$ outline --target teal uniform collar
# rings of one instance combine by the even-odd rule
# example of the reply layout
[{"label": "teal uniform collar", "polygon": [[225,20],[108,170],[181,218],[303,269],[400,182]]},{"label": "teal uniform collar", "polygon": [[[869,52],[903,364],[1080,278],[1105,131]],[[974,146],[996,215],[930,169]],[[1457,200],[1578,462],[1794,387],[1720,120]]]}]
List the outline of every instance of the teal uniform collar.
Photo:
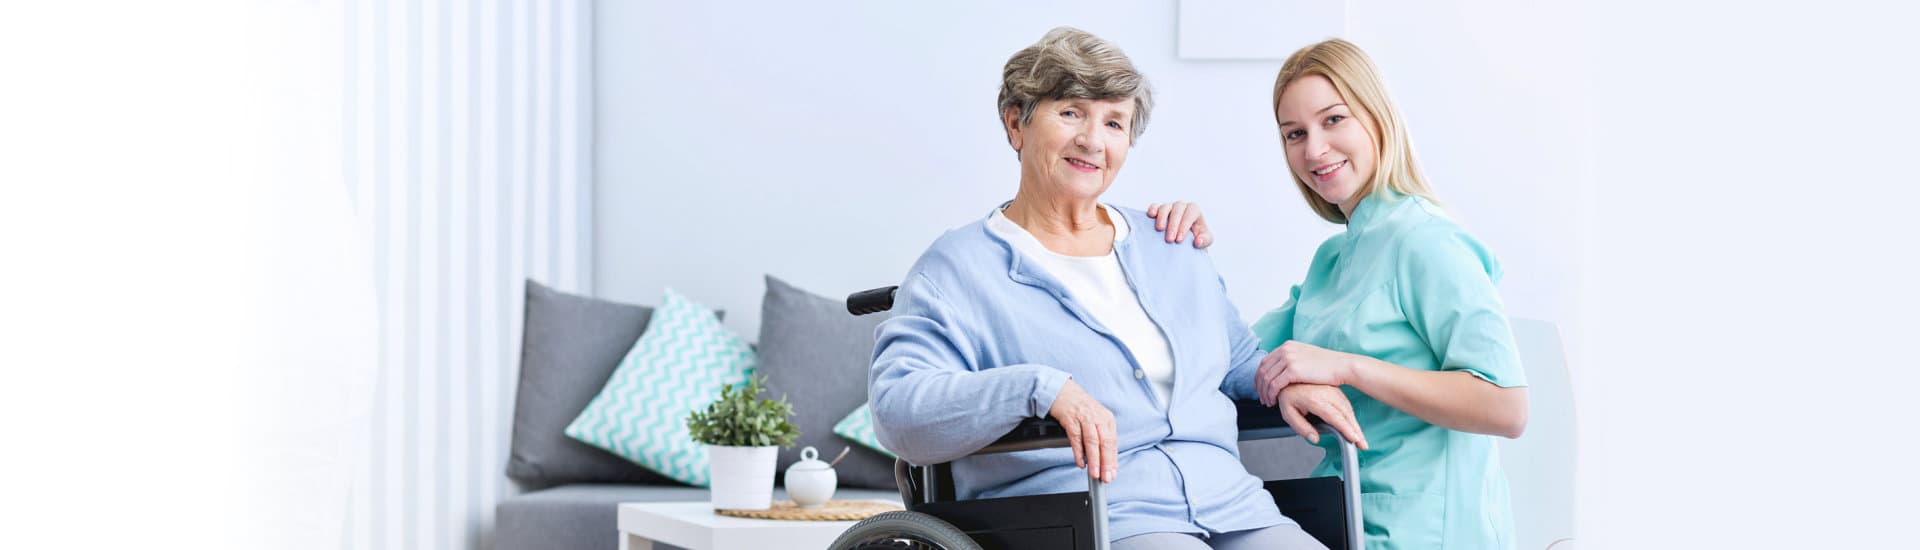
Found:
[{"label": "teal uniform collar", "polygon": [[1348,218],[1347,226],[1349,231],[1363,230],[1380,221],[1383,213],[1405,200],[1408,196],[1383,185],[1371,195],[1362,199]]}]

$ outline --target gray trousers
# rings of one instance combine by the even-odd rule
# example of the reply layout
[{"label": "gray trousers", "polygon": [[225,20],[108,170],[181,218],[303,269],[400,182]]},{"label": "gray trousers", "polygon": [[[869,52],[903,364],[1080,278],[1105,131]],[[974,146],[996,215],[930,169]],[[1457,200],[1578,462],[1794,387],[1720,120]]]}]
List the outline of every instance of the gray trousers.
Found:
[{"label": "gray trousers", "polygon": [[1199,535],[1184,533],[1147,533],[1113,541],[1111,550],[1326,550],[1326,547],[1310,536],[1296,524],[1284,524],[1269,527],[1217,534],[1203,540]]}]

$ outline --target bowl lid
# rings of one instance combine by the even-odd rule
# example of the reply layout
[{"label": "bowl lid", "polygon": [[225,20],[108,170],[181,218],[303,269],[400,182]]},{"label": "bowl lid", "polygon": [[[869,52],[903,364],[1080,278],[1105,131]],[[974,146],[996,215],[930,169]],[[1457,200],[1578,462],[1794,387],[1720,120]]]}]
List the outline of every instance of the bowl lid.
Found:
[{"label": "bowl lid", "polygon": [[787,471],[794,471],[827,470],[831,469],[831,465],[818,459],[818,454],[816,449],[810,445],[801,450],[801,460],[791,465]]}]

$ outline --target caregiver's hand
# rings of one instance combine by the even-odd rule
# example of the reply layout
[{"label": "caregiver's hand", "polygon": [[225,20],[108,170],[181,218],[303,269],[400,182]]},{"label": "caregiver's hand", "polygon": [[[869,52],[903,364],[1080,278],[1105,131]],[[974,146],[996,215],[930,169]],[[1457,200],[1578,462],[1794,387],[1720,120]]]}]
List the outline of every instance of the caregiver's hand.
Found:
[{"label": "caregiver's hand", "polygon": [[1306,415],[1313,415],[1324,421],[1347,439],[1363,450],[1368,449],[1368,445],[1353,413],[1350,401],[1338,387],[1319,384],[1293,384],[1281,390],[1278,397],[1278,407],[1284,420],[1298,433],[1311,443],[1318,444],[1320,434],[1307,420]]},{"label": "caregiver's hand", "polygon": [[1289,340],[1273,350],[1263,358],[1255,374],[1255,390],[1262,403],[1269,406],[1273,405],[1279,392],[1290,384],[1302,383],[1336,386],[1350,384],[1355,363],[1360,357],[1356,355],[1330,350],[1302,342]]},{"label": "caregiver's hand", "polygon": [[1061,425],[1067,434],[1076,464],[1104,482],[1111,483],[1117,472],[1117,433],[1114,416],[1111,411],[1087,393],[1070,378],[1061,389],[1047,414]]},{"label": "caregiver's hand", "polygon": [[1177,201],[1167,204],[1152,203],[1146,211],[1149,216],[1156,219],[1156,230],[1165,232],[1166,242],[1183,242],[1187,233],[1191,232],[1194,238],[1193,247],[1204,249],[1210,247],[1213,241],[1213,236],[1205,222],[1198,204],[1187,201]]}]

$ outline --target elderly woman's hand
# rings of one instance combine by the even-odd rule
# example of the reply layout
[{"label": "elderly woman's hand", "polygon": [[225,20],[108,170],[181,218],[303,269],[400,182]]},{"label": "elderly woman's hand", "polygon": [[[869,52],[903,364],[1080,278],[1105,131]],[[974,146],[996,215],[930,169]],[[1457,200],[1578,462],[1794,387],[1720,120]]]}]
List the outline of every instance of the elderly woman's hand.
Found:
[{"label": "elderly woman's hand", "polygon": [[1263,358],[1255,374],[1255,390],[1262,403],[1271,406],[1281,390],[1292,384],[1302,383],[1338,386],[1350,383],[1358,356],[1323,348],[1302,342],[1289,340],[1273,350]]},{"label": "elderly woman's hand", "polygon": [[1087,393],[1070,378],[1063,386],[1048,411],[1048,416],[1055,419],[1066,431],[1076,464],[1104,482],[1111,483],[1117,472],[1117,431],[1114,416],[1111,411]]},{"label": "elderly woman's hand", "polygon": [[1313,415],[1325,422],[1363,451],[1368,445],[1354,415],[1350,401],[1338,387],[1320,384],[1293,384],[1281,390],[1278,397],[1278,407],[1284,420],[1298,433],[1312,443],[1319,443],[1319,432],[1307,420],[1307,415]]},{"label": "elderly woman's hand", "polygon": [[1196,203],[1185,201],[1177,201],[1167,204],[1152,203],[1146,211],[1149,216],[1156,219],[1156,230],[1165,232],[1166,241],[1170,243],[1183,241],[1187,233],[1191,232],[1194,238],[1193,247],[1204,249],[1210,247],[1213,241],[1213,237],[1201,213],[1200,206]]}]

